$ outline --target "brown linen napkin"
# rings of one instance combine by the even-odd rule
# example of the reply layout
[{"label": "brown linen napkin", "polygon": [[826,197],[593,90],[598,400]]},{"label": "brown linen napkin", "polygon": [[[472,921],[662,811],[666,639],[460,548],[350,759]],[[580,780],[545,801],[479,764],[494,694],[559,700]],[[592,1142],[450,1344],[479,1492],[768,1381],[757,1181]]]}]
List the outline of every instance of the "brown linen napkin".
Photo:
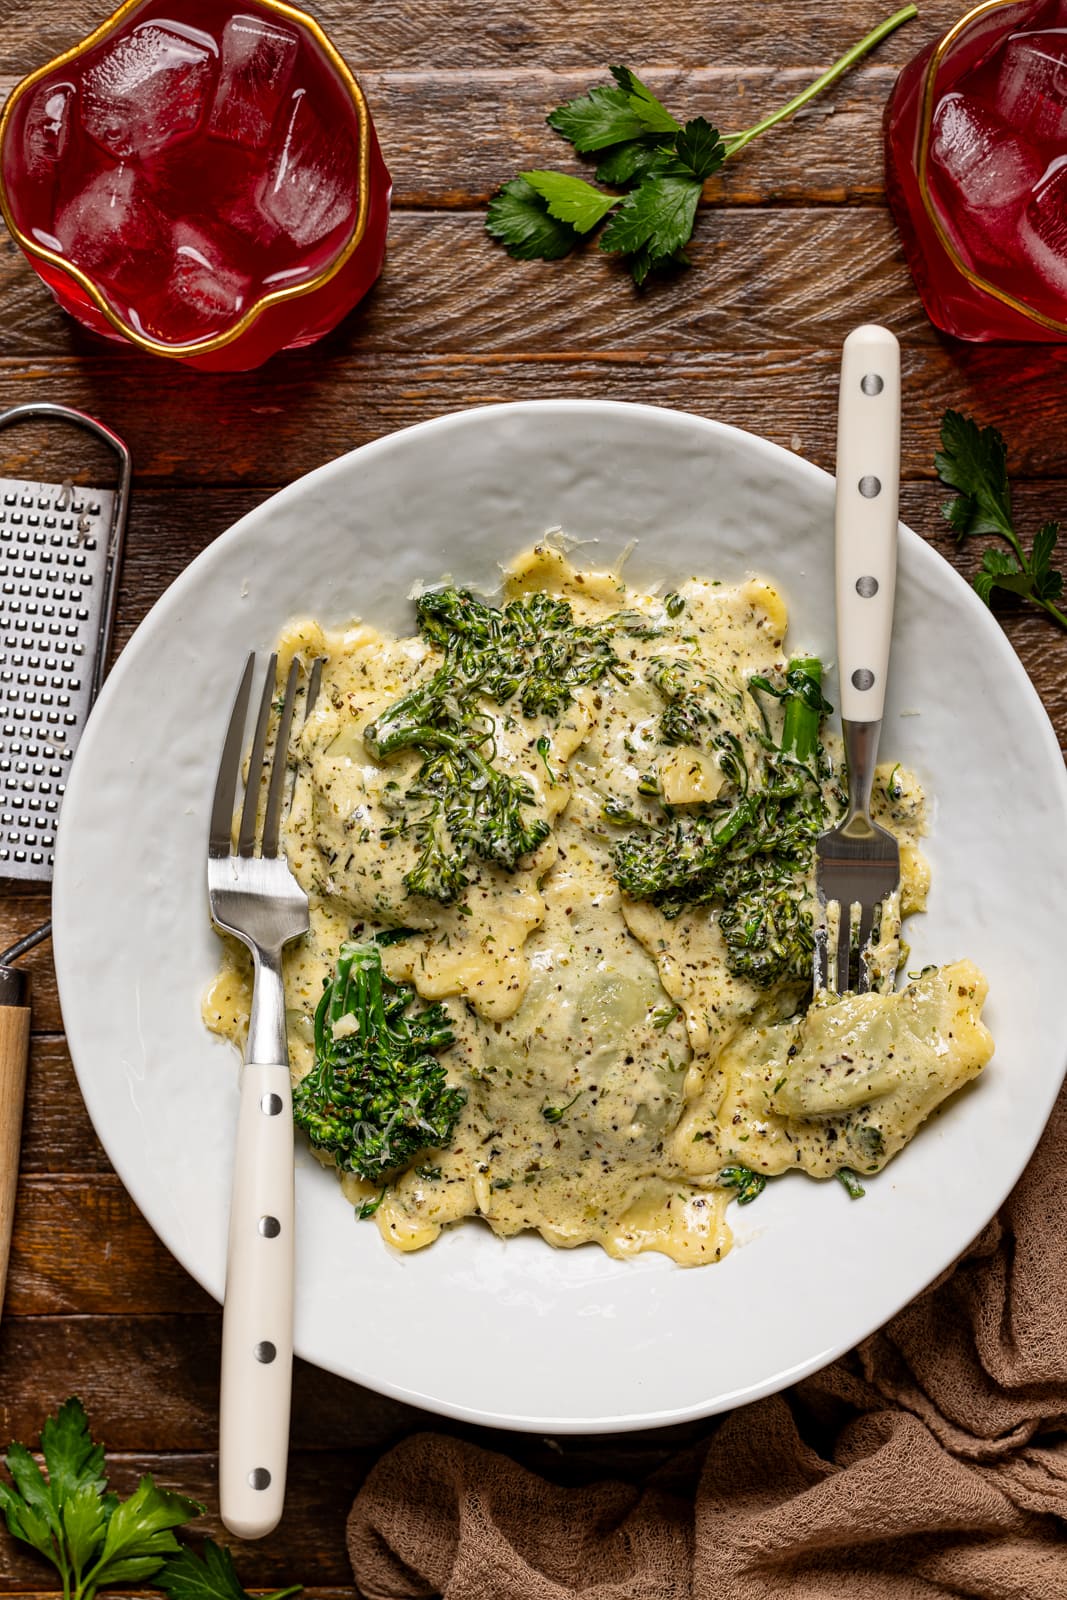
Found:
[{"label": "brown linen napkin", "polygon": [[708,1422],[700,1444],[662,1458],[636,1482],[555,1483],[465,1439],[425,1433],[405,1439],[375,1465],[352,1507],[346,1536],[356,1582],[367,1600],[443,1595],[450,1600],[764,1600],[785,1594],[805,1600],[920,1600],[968,1595],[988,1600],[1067,1600],[1067,1092],[1063,1094],[1028,1169],[1000,1213],[950,1272],[850,1355],[786,1392]]}]

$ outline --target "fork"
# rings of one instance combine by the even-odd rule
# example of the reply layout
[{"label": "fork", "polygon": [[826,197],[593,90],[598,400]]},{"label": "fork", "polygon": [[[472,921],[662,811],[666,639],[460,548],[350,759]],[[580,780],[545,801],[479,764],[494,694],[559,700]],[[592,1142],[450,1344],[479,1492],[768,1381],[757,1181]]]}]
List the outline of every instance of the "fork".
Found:
[{"label": "fork", "polygon": [[[236,847],[233,843],[234,817],[255,663],[252,653],[243,672],[223,746],[211,814],[208,859],[209,904],[215,926],[242,941],[252,953],[254,972],[248,1036],[242,1073],[230,1218],[222,1339],[219,1455],[220,1510],[225,1527],[243,1539],[263,1537],[277,1525],[284,1505],[291,1392],[294,1254],[294,1167],[292,1106],[281,959],[283,946],[309,929],[308,898],[291,872],[279,843],[289,743],[300,671],[295,658],[289,671],[271,759],[265,755],[275,684],[276,656],[271,655],[256,718]],[[306,712],[314,702],[322,663],[316,663],[308,683]],[[261,832],[257,827],[263,778],[268,778]]]},{"label": "fork", "polygon": [[868,990],[872,981],[868,950],[883,903],[899,887],[900,869],[898,841],[870,818],[870,801],[884,707],[895,595],[900,436],[900,359],[897,339],[885,328],[870,324],[852,331],[843,346],[839,397],[835,531],[837,645],[842,727],[848,778],[848,803],[844,821],[818,838],[816,886],[823,917],[815,932],[814,987],[843,993]]}]

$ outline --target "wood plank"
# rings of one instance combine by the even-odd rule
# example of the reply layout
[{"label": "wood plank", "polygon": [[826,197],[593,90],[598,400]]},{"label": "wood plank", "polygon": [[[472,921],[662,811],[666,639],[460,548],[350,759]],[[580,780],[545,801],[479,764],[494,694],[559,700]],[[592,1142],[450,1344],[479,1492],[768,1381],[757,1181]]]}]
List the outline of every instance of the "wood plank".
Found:
[{"label": "wood plank", "polygon": [[21,1176],[17,1194],[5,1313],[15,1317],[75,1313],[118,1315],[132,1312],[213,1314],[217,1303],[201,1289],[157,1238],[116,1175],[106,1171],[83,1177]]},{"label": "wood plank", "polygon": [[[0,1372],[18,1375],[0,1388],[0,1440],[37,1438],[42,1421],[72,1390],[82,1398],[96,1435],[113,1451],[214,1451],[217,1442],[220,1315],[20,1317],[6,1311],[0,1327]],[[295,1362],[291,1441],[294,1450],[331,1450],[376,1447],[425,1422],[425,1414],[300,1361]]]},{"label": "wood plank", "polygon": [[[467,206],[484,201],[508,178],[528,168],[570,166],[591,176],[588,163],[576,165],[570,146],[545,125],[547,112],[607,77],[607,66],[592,64],[565,72],[533,67],[485,71],[367,70],[360,75],[385,157],[393,175],[393,208]],[[883,194],[881,115],[897,70],[878,60],[859,66],[799,115],[791,125],[761,139],[727,167],[728,179],[708,189],[728,205],[785,201],[867,203]],[[652,67],[641,76],[681,122],[700,114],[725,131],[738,131],[787,103],[818,76],[811,66],[724,68],[712,64],[698,69]],[[6,98],[19,75],[0,72],[0,99]]]},{"label": "wood plank", "polygon": [[[641,6],[608,6],[601,0],[574,0],[563,8],[556,0],[528,0],[521,9],[474,0],[437,0],[431,15],[403,0],[377,0],[376,5],[354,9],[348,0],[319,0],[314,13],[358,74],[383,69],[421,70],[429,65],[472,73],[526,66],[601,70],[607,63],[624,60],[638,70],[668,62],[687,67],[750,67],[764,62],[814,66],[817,73],[895,10],[888,0],[851,0],[848,5],[823,6],[814,27],[810,0],[776,0],[772,13],[765,0],[741,0],[709,6],[706,0],[646,0]],[[5,16],[3,65],[10,71],[23,74],[71,46],[86,32],[87,18],[71,0],[56,0],[44,10],[22,5]],[[880,60],[898,67],[959,18],[959,0],[924,0],[922,15],[882,44]]]},{"label": "wood plank", "polygon": [[[51,1034],[32,1038],[22,1136],[20,1170],[24,1179],[57,1173],[110,1174],[114,1171],[95,1133],[81,1097],[65,1039]],[[38,1004],[36,1015],[39,1021],[41,1008]]]},{"label": "wood plank", "polygon": [[[19,376],[33,385],[52,378],[52,360],[77,355],[89,375],[122,369],[135,383],[140,416],[169,452],[196,441],[196,418],[188,415],[188,384],[196,385],[197,404],[227,394],[244,402],[244,434],[286,425],[288,383],[293,378],[321,394],[333,361],[437,353],[490,355],[562,352],[659,353],[837,343],[877,305],[879,318],[910,346],[936,347],[886,212],[851,208],[751,210],[711,206],[702,211],[690,252],[692,269],[638,293],[621,265],[592,246],[559,263],[516,263],[486,235],[482,209],[462,213],[404,212],[393,217],[385,273],[361,307],[327,340],[305,352],[289,353],[260,373],[213,379],[105,342],[79,328],[54,304],[25,261],[0,251],[0,324],[5,365],[20,357],[30,365]],[[214,446],[240,461],[250,441],[242,436],[220,438]],[[171,411],[167,399],[180,386],[185,415]],[[105,378],[94,399],[108,394],[108,415],[114,410]]]},{"label": "wood plank", "polygon": [[[566,71],[531,68],[476,74],[465,72],[365,72],[362,77],[386,159],[393,169],[395,207],[452,207],[485,201],[502,183],[523,169],[546,167],[575,171],[592,181],[595,163],[577,161],[568,143],[545,124],[549,111],[609,77],[605,65]],[[882,113],[897,72],[877,58],[874,64],[857,68],[795,119],[755,141],[708,186],[707,195],[728,205],[779,203],[868,203],[883,196]],[[724,132],[740,131],[792,100],[818,76],[810,67],[690,68],[644,68],[632,61],[644,80],[680,122],[700,114]]]},{"label": "wood plank", "polygon": [[[570,396],[655,403],[730,421],[828,467],[834,460],[839,349],[836,331],[815,345],[722,347],[711,336],[678,351],[648,349],[624,336],[616,348],[598,340],[589,349],[477,354],[408,351],[372,354],[337,339],[312,358],[299,353],[271,368],[271,416],[253,415],[250,407],[264,392],[250,376],[211,385],[161,363],[146,372],[137,360],[96,354],[90,362],[55,356],[36,363],[37,381],[27,383],[25,363],[0,359],[0,406],[37,392],[97,410],[130,441],[139,468],[138,483],[270,484],[292,479],[366,441],[433,416],[488,403]],[[942,411],[953,406],[996,421],[1013,445],[1013,469],[1018,477],[1057,477],[1063,470],[1058,426],[1067,361],[1067,347],[1015,346],[1012,382],[1004,383],[1003,354],[991,347],[936,347],[903,351],[906,410],[903,462],[904,477],[928,476]],[[144,390],[149,378],[155,390],[152,412],[144,411]]]}]

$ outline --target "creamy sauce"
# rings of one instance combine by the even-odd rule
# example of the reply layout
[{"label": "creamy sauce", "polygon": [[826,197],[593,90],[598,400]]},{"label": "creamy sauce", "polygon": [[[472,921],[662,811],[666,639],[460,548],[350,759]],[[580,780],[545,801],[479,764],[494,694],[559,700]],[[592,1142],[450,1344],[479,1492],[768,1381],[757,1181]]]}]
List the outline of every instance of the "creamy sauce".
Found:
[{"label": "creamy sauce", "polygon": [[[318,702],[293,739],[296,783],[285,839],[288,860],[311,901],[311,932],[284,956],[293,1077],[313,1064],[313,1014],[342,942],[401,925],[414,934],[381,950],[387,974],[448,1005],[457,1041],[440,1058],[468,1097],[449,1150],[433,1151],[386,1187],[374,1215],[384,1238],[405,1251],[431,1243],[445,1225],[476,1215],[503,1237],[532,1228],[557,1247],[594,1241],[616,1257],[654,1248],[687,1265],[718,1260],[730,1247],[722,1169],[739,1165],[766,1176],[797,1168],[822,1179],[843,1168],[874,1173],[911,1138],[930,1112],[988,1061],[993,1045],[980,1020],[985,980],[968,962],[927,973],[898,993],[891,988],[901,959],[900,919],[924,906],[929,872],[918,845],[925,828],[925,800],[916,777],[889,762],[879,768],[873,810],[901,843],[902,889],[883,917],[876,959],[881,992],[835,1000],[821,995],[802,1017],[805,987],[793,979],[763,987],[730,971],[716,908],[694,907],[675,917],[621,894],[611,869],[615,843],[627,826],[713,803],[725,779],[714,748],[664,743],[656,675],[663,665],[717,682],[717,721],[754,771],[762,727],[746,685],[754,673],[774,677],[785,669],[786,606],[763,580],[728,586],[694,578],[677,590],[684,607],[627,587],[617,573],[584,573],[547,542],[515,561],[505,577],[505,599],[537,591],[567,598],[581,623],[633,614],[613,638],[623,677],[579,690],[558,720],[488,703],[496,766],[525,780],[549,834],[512,874],[481,861],[454,905],[412,895],[405,884],[418,847],[396,824],[397,799],[422,759],[412,750],[378,762],[362,737],[369,723],[440,665],[440,653],[421,638],[396,639],[363,624],[332,633],[309,621],[290,626],[279,644],[279,676],[294,655],[325,660]],[[241,950],[230,945],[203,1007],[208,1026],[241,1045],[247,1028],[251,973]],[[347,1173],[342,1187],[356,1205],[379,1195],[372,1186]],[[803,890],[806,916],[816,912],[813,875]],[[767,712],[771,734],[780,735],[781,713],[773,702]]]}]

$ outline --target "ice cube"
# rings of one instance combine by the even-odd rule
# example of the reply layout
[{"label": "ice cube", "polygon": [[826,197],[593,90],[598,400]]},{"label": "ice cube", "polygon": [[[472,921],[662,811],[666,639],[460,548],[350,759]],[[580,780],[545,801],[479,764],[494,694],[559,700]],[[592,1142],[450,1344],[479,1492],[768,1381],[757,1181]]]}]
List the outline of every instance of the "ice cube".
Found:
[{"label": "ice cube", "polygon": [[164,220],[148,192],[145,180],[135,168],[125,164],[95,174],[74,197],[60,204],[55,221],[55,232],[67,257],[105,287],[135,296],[143,287],[147,278],[158,277],[166,262],[167,238]]},{"label": "ice cube", "polygon": [[931,146],[931,159],[940,167],[954,195],[970,210],[1016,209],[1028,195],[1044,171],[1044,163],[1029,143],[1013,131],[981,103],[957,92],[944,95],[935,112]]},{"label": "ice cube", "polygon": [[257,194],[258,204],[267,219],[284,232],[292,242],[302,249],[317,244],[354,215],[357,194],[356,149],[346,127],[329,133],[316,113],[305,89],[296,90],[280,123],[281,139]]},{"label": "ice cube", "polygon": [[1059,141],[1067,135],[1067,30],[1052,29],[1011,35],[1004,46],[995,92],[995,104],[1001,116],[1016,130],[1035,140]]},{"label": "ice cube", "polygon": [[220,329],[232,323],[247,308],[252,292],[252,279],[236,258],[237,253],[219,231],[204,229],[189,223],[178,223],[173,232],[174,260],[165,298],[165,313],[169,336],[191,339]]},{"label": "ice cube", "polygon": [[36,179],[52,177],[69,144],[72,113],[71,108],[75,90],[71,82],[41,86],[30,101],[23,126],[23,150],[27,176]]},{"label": "ice cube", "polygon": [[258,18],[238,15],[228,21],[222,35],[220,76],[209,124],[209,133],[250,148],[261,149],[267,146],[271,127],[292,73],[298,49],[298,40],[292,33]]},{"label": "ice cube", "polygon": [[82,121],[87,133],[108,152],[119,158],[153,156],[170,144],[192,137],[201,123],[210,93],[217,47],[209,35],[179,23],[144,23],[116,42],[84,75],[82,86]]},{"label": "ice cube", "polygon": [[[1061,299],[1067,296],[1067,158],[1054,164],[1047,178],[1035,193],[1020,219],[1018,238],[1022,253],[1044,283]],[[1062,308],[1056,314],[1063,316]]]}]

